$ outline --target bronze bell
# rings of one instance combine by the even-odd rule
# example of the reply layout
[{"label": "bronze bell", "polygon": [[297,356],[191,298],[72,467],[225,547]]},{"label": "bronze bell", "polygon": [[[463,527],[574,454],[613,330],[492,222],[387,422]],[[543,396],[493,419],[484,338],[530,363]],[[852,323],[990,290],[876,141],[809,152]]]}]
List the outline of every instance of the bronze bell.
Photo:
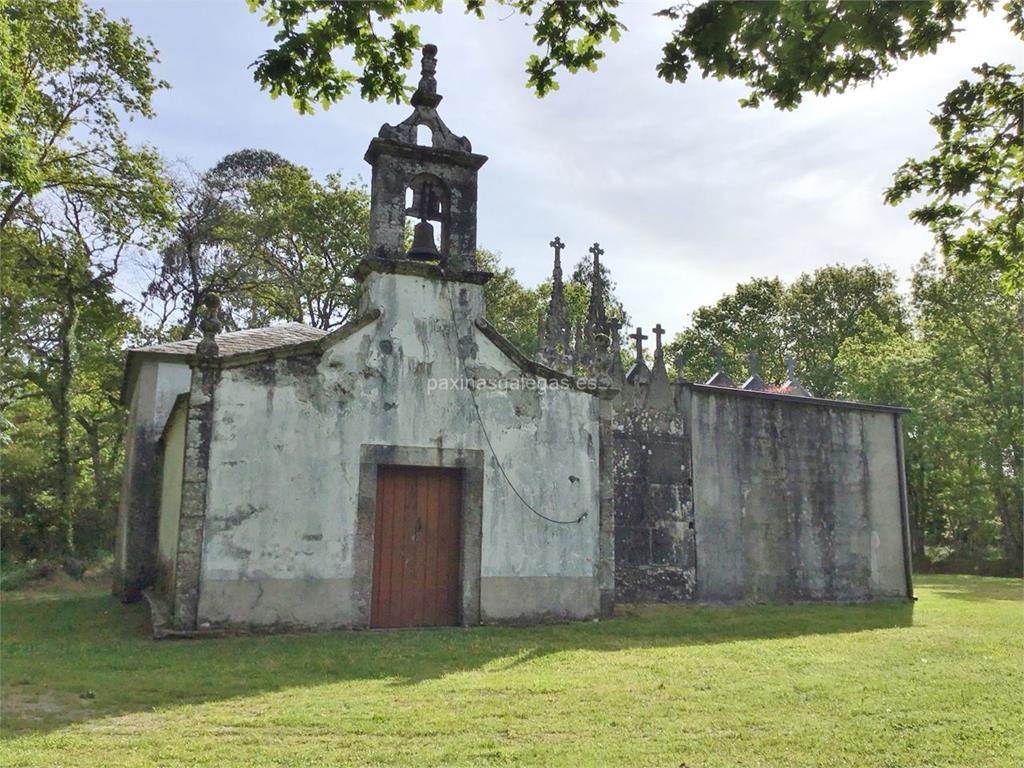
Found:
[{"label": "bronze bell", "polygon": [[413,243],[407,254],[409,259],[429,261],[439,261],[442,257],[434,242],[434,232],[431,223],[424,219],[415,224]]}]

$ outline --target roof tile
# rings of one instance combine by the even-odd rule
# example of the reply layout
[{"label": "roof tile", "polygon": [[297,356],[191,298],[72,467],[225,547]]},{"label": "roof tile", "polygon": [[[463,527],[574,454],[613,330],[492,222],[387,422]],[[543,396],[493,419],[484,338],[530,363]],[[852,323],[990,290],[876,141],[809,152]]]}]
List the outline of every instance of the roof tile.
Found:
[{"label": "roof tile", "polygon": [[[274,349],[317,339],[326,335],[326,331],[299,323],[290,322],[263,328],[256,328],[220,334],[216,338],[220,356],[225,357]],[[174,355],[186,355],[194,353],[200,339],[194,338],[185,340],[141,347],[131,348],[129,352],[139,352]]]}]

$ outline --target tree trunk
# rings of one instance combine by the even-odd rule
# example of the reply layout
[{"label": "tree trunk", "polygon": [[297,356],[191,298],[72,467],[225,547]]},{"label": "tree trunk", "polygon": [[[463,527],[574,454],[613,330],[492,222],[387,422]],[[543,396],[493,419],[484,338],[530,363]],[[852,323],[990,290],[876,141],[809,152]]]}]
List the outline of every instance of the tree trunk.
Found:
[{"label": "tree trunk", "polygon": [[105,512],[108,503],[107,492],[108,479],[105,466],[104,466],[99,438],[99,430],[98,425],[78,416],[77,421],[85,432],[90,455],[90,462],[93,478],[95,503],[98,511]]},{"label": "tree trunk", "polygon": [[996,504],[1002,526],[1004,547],[1008,560],[1018,563],[1024,558],[1024,542],[1022,542],[1022,535],[1020,522],[1020,505],[1015,503],[1012,499],[1013,494],[1009,492],[1004,483],[1000,483],[995,490]]},{"label": "tree trunk", "polygon": [[57,489],[60,528],[63,536],[62,546],[67,554],[73,554],[75,549],[74,532],[74,490],[75,470],[71,457],[70,442],[72,415],[71,396],[72,384],[75,371],[79,309],[75,292],[70,276],[66,270],[65,275],[65,313],[60,323],[58,344],[59,354],[56,396],[54,400],[56,407],[57,445]]}]

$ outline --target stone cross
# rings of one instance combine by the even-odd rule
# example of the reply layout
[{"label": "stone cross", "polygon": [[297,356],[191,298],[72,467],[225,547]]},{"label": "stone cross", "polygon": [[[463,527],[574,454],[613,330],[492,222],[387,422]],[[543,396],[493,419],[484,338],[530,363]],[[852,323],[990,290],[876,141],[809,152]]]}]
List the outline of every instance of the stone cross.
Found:
[{"label": "stone cross", "polygon": [[597,274],[597,270],[599,263],[599,257],[604,254],[604,251],[596,241],[588,250],[594,256],[595,279],[600,279]]},{"label": "stone cross", "polygon": [[748,368],[750,377],[758,374],[759,361],[759,357],[758,353],[754,351],[750,351],[748,354]]},{"label": "stone cross", "polygon": [[687,362],[687,358],[684,354],[680,353],[675,356],[674,361],[677,381],[685,381],[684,369]]},{"label": "stone cross", "polygon": [[796,362],[793,355],[787,355],[784,357],[787,373],[787,377],[789,381],[795,381],[796,379],[795,366]]},{"label": "stone cross", "polygon": [[636,344],[636,356],[638,361],[643,360],[643,341],[648,339],[650,337],[643,335],[641,327],[637,327],[635,334],[630,334],[629,338],[634,339]]},{"label": "stone cross", "polygon": [[715,359],[716,371],[722,371],[723,353],[722,347],[716,343],[713,348],[713,352]]},{"label": "stone cross", "polygon": [[555,256],[556,260],[559,260],[561,252],[566,245],[560,240],[560,237],[556,236],[553,240],[549,242],[549,246],[553,248],[555,252]]},{"label": "stone cross", "polygon": [[608,320],[608,326],[614,340],[618,340],[620,338],[619,333],[622,326],[622,320],[618,317],[613,317]]},{"label": "stone cross", "polygon": [[666,332],[664,328],[659,323],[651,330],[655,335],[656,345],[655,349],[656,353],[661,352],[662,348],[662,342],[661,337]]}]

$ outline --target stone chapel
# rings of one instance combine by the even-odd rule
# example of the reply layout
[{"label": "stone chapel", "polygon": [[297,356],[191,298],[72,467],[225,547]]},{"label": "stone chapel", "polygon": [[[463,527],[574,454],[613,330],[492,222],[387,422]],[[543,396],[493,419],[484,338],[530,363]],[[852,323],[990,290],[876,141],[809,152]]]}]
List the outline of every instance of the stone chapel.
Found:
[{"label": "stone chapel", "polygon": [[[330,333],[295,323],[222,334],[216,296],[207,297],[201,338],[128,350],[122,397],[130,412],[117,536],[115,592],[127,600],[148,598],[156,636],[190,636],[237,630],[378,628],[587,619],[610,615],[616,602],[858,601],[912,597],[900,408],[813,398],[802,386],[791,363],[788,382],[772,387],[756,374],[737,386],[721,371],[705,384],[669,378],[658,324],[650,366],[639,327],[633,334],[636,361],[625,371],[620,354],[621,322],[604,307],[599,245],[592,245],[593,281],[587,322],[571,329],[564,294],[560,239],[555,237],[552,296],[540,329],[541,347],[535,360],[524,355],[486,320],[483,286],[491,276],[476,265],[477,174],[488,159],[445,125],[437,112],[436,47],[427,45],[409,118],[381,128],[364,155],[372,168],[370,252],[356,272],[362,293],[356,318]],[[430,129],[430,145],[416,143],[420,126]],[[415,222],[411,247],[407,247],[406,222]]]}]

